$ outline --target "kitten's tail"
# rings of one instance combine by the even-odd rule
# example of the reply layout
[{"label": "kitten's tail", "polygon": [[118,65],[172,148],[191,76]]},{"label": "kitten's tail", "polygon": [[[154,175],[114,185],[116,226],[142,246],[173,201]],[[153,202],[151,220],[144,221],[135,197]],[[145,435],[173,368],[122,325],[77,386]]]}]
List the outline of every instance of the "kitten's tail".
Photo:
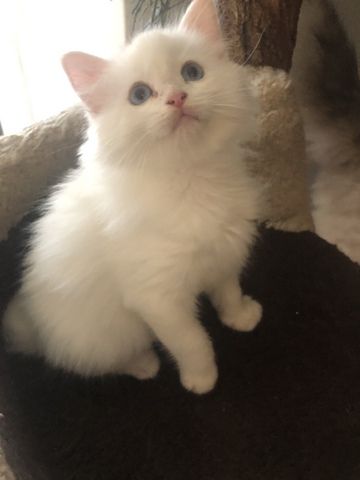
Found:
[{"label": "kitten's tail", "polygon": [[5,312],[2,324],[2,328],[7,350],[13,352],[28,354],[35,354],[39,352],[39,340],[36,331],[29,313],[24,305],[21,293],[19,293],[12,299]]}]

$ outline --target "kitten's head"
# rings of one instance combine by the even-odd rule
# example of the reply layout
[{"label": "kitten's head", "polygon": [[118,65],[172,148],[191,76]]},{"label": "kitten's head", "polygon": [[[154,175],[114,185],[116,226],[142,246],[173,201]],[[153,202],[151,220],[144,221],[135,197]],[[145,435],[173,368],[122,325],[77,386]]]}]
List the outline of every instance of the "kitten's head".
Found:
[{"label": "kitten's head", "polygon": [[246,140],[253,129],[254,103],[244,69],[236,65],[227,58],[214,6],[211,0],[194,0],[177,28],[166,30],[156,30],[140,34],[122,53],[116,60],[108,61],[78,52],[68,53],[63,60],[63,66],[74,88],[90,112],[98,132],[100,143],[110,153],[139,153],[163,150],[174,155],[179,151],[193,150],[206,144],[207,149],[225,142],[235,133],[240,140]]}]

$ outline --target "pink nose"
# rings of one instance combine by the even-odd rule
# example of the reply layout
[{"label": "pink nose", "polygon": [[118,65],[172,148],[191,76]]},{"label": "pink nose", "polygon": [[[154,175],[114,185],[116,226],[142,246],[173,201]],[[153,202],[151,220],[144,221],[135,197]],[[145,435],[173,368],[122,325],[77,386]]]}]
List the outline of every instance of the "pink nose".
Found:
[{"label": "pink nose", "polygon": [[185,102],[187,95],[185,92],[179,91],[177,92],[175,92],[170,95],[166,103],[169,105],[173,105],[174,107],[181,108]]}]

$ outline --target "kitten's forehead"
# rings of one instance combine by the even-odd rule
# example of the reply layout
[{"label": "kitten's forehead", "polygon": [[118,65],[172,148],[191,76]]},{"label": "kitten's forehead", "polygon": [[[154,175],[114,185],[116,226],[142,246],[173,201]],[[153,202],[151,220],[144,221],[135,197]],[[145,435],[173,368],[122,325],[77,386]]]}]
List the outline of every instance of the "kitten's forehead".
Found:
[{"label": "kitten's forehead", "polygon": [[128,48],[127,53],[127,59],[130,67],[140,72],[147,73],[152,73],[156,72],[160,75],[173,71],[182,62],[192,59],[199,59],[203,52],[203,43],[202,39],[195,35],[189,35],[184,32],[175,30],[174,31],[168,30],[149,31],[139,35]]}]

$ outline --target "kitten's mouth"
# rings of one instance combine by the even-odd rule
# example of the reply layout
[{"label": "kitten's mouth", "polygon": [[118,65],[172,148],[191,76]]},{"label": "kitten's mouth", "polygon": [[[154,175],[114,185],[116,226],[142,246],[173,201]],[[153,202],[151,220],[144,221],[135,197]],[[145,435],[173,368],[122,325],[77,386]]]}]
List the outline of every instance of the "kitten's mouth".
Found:
[{"label": "kitten's mouth", "polygon": [[182,125],[199,121],[199,118],[192,110],[184,108],[180,110],[174,124],[173,130],[175,131],[176,129]]}]

